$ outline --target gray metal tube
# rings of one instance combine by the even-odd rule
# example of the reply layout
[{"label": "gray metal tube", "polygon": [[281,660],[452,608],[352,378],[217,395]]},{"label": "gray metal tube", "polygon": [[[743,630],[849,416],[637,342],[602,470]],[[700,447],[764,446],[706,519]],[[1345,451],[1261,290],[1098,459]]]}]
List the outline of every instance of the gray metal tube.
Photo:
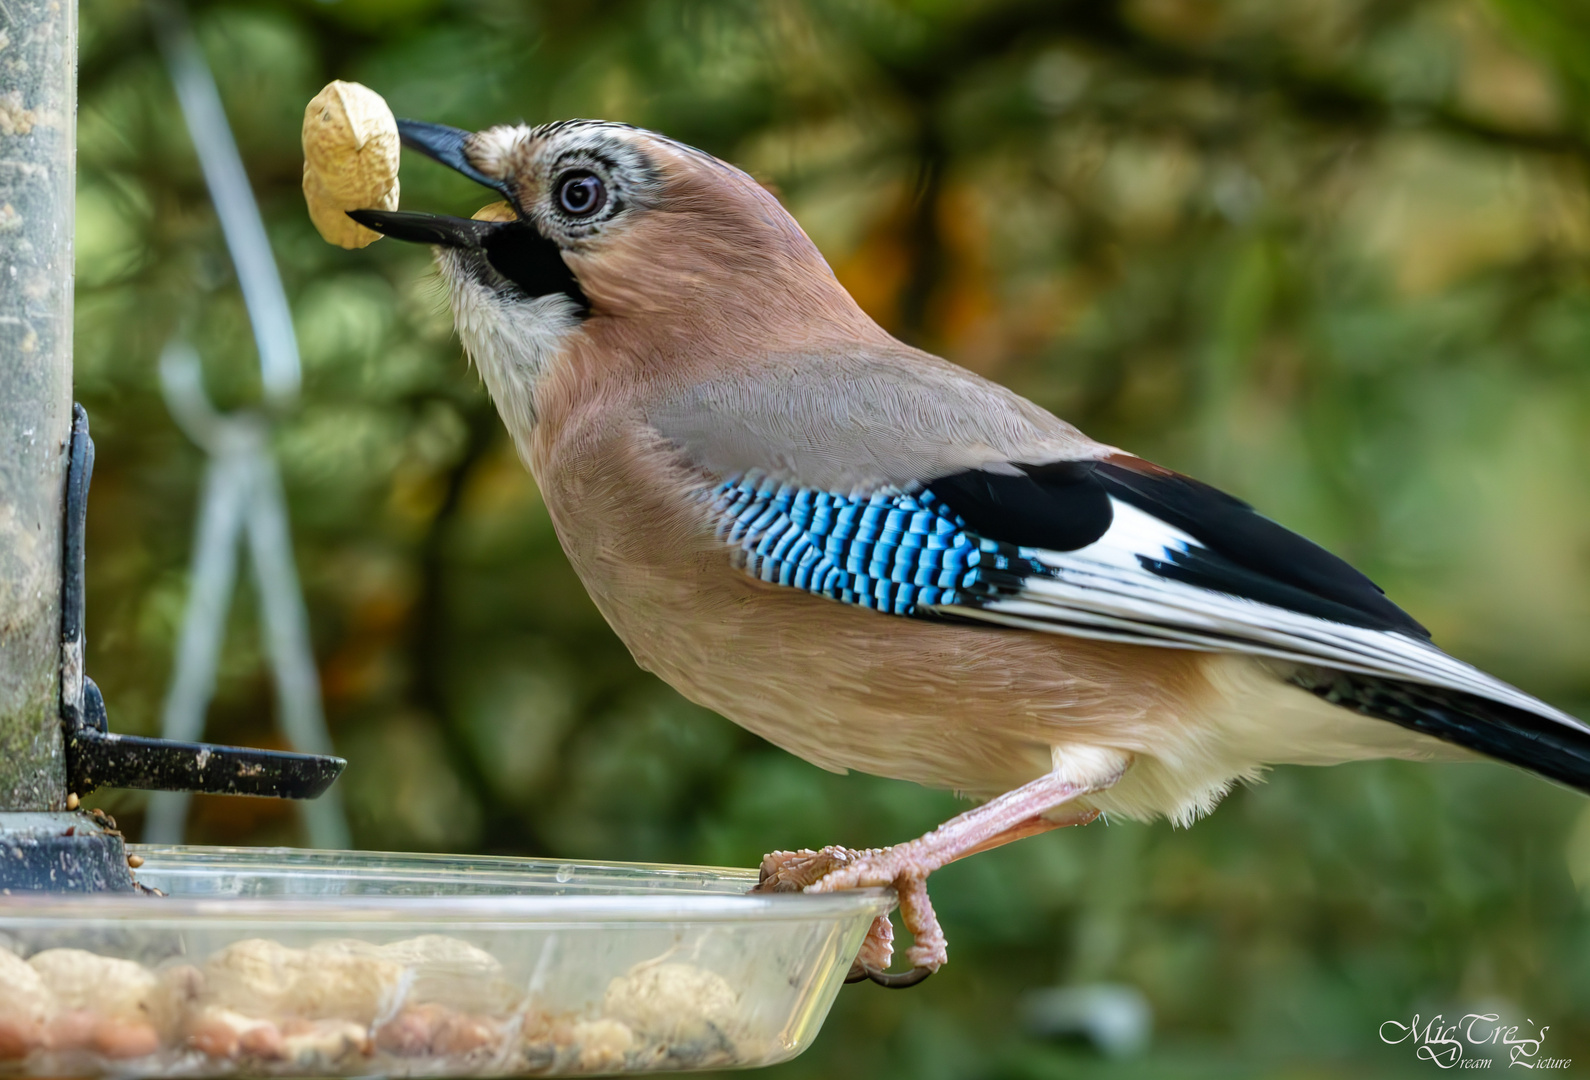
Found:
[{"label": "gray metal tube", "polygon": [[5,64],[0,66],[0,810],[60,809],[64,805],[65,783],[59,708],[63,488],[71,420],[73,257],[76,85],[76,4],[70,0],[13,0],[0,6],[0,34]]}]

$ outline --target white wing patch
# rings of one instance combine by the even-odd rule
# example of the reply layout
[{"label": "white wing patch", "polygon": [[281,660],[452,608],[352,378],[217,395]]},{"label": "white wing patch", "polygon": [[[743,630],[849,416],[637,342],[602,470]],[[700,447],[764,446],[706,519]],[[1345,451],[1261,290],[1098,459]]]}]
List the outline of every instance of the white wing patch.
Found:
[{"label": "white wing patch", "polygon": [[1069,553],[1023,547],[1020,553],[1049,569],[1054,576],[1028,575],[1015,593],[970,604],[942,605],[929,610],[1030,630],[1164,647],[1243,653],[1450,688],[1514,706],[1590,734],[1590,726],[1443,652],[1430,643],[1396,632],[1352,626],[1163,577],[1144,567],[1142,559],[1171,563],[1174,555],[1204,547],[1190,535],[1112,496],[1114,518],[1107,532],[1091,545]]}]

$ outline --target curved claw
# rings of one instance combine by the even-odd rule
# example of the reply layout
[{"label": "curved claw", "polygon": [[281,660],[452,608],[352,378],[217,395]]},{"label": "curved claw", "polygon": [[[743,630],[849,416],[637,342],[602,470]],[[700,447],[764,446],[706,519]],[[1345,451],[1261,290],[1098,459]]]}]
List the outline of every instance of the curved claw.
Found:
[{"label": "curved claw", "polygon": [[919,965],[905,971],[896,973],[883,971],[861,964],[863,974],[859,977],[855,976],[854,968],[846,981],[859,981],[863,977],[882,987],[893,989],[902,989],[916,986],[934,973],[934,968]]}]

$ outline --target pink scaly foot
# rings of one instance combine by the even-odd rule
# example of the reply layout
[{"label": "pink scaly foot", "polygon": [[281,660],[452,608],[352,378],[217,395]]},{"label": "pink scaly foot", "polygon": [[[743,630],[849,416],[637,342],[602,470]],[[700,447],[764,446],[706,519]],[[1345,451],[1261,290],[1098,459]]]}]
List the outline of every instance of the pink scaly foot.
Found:
[{"label": "pink scaly foot", "polygon": [[902,920],[913,936],[913,945],[906,951],[913,968],[895,975],[884,970],[892,954],[892,928],[885,917],[875,920],[852,969],[850,982],[864,976],[890,988],[915,985],[947,961],[947,944],[926,889],[926,876],[956,859],[1051,829],[1091,821],[1097,814],[1092,809],[1057,815],[1055,809],[1071,799],[1114,783],[1128,759],[1118,755],[1116,764],[1099,780],[1091,782],[1051,773],[955,818],[917,840],[885,849],[854,850],[833,845],[817,851],[775,852],[764,859],[757,891],[805,891],[817,893],[864,887],[894,887],[898,896]]},{"label": "pink scaly foot", "polygon": [[794,892],[803,891],[832,871],[846,865],[867,852],[831,845],[819,850],[775,851],[765,856],[760,867],[759,883],[751,892]]},{"label": "pink scaly foot", "polygon": [[845,981],[849,983],[873,979],[880,973],[885,973],[892,962],[894,928],[888,914],[876,917],[859,950]]},{"label": "pink scaly foot", "polygon": [[[760,868],[760,881],[751,892],[793,892],[806,890],[833,870],[870,853],[832,845],[819,850],[777,851],[765,856]],[[874,919],[846,978],[846,983],[862,981],[887,970],[893,956],[893,927],[888,915],[884,914]]]},{"label": "pink scaly foot", "polygon": [[[752,892],[818,891],[812,888],[834,871],[861,860],[884,855],[889,849],[857,850],[831,845],[820,850],[778,851],[765,856],[761,866],[759,883]],[[919,975],[915,969],[903,975],[891,975],[886,972],[893,958],[893,925],[886,913],[875,918],[846,977],[847,984],[870,979],[886,986],[912,985],[932,972],[924,969]],[[922,931],[934,935],[942,942],[942,933],[936,930],[937,923],[924,889],[920,893],[920,903],[928,905],[925,920],[915,913],[918,902],[916,890],[897,890],[906,923],[916,936],[918,926],[935,928]],[[904,910],[908,902],[913,908],[913,914],[905,917]]]}]

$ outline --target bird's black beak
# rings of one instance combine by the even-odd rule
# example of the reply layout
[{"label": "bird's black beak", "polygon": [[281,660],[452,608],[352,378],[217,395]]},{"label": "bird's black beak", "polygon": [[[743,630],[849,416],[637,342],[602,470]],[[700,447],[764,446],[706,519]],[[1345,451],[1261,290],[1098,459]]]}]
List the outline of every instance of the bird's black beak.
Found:
[{"label": "bird's black beak", "polygon": [[464,152],[465,143],[472,136],[471,132],[439,124],[402,119],[398,119],[397,126],[402,144],[454,169],[473,180],[512,199],[512,193],[503,181],[493,179],[482,173],[469,162]]},{"label": "bird's black beak", "polygon": [[480,248],[489,234],[500,228],[503,223],[418,212],[359,209],[346,212],[348,217],[374,231],[399,240],[450,247]]},{"label": "bird's black beak", "polygon": [[[348,216],[361,225],[395,239],[451,247],[482,247],[486,237],[500,227],[502,223],[415,212],[361,209],[348,211]],[[400,119],[397,124],[402,144],[456,170],[475,181],[502,194],[512,202],[512,193],[505,182],[488,177],[470,164],[463,150],[470,132],[440,124]]]}]

